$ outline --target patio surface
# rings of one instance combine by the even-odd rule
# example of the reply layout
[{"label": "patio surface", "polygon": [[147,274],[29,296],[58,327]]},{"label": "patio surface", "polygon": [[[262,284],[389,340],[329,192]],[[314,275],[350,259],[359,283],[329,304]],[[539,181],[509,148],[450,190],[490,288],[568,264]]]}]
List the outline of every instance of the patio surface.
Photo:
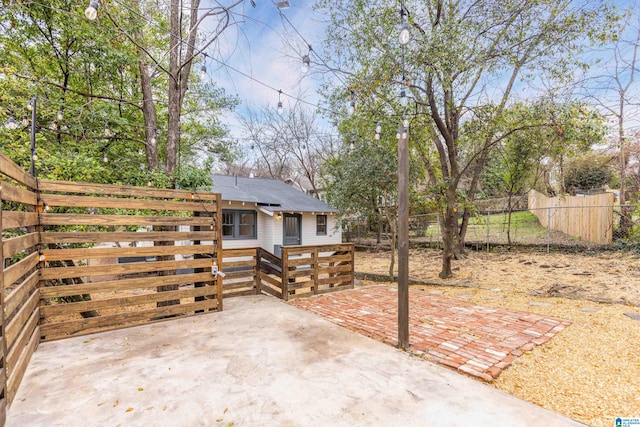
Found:
[{"label": "patio surface", "polygon": [[576,426],[580,424],[474,380],[338,326],[320,317],[267,296],[252,296],[225,300],[225,311],[41,344],[34,355],[8,416],[7,426],[232,426],[528,426]]},{"label": "patio surface", "polygon": [[[449,298],[416,289],[410,289],[409,330],[410,350],[413,354],[487,381],[493,380],[519,356],[546,342],[572,323],[566,321],[533,314],[470,304],[455,298]],[[371,338],[396,346],[398,325],[397,314],[398,301],[397,288],[386,285],[380,285],[361,288],[292,301],[291,304],[322,316],[330,321]]]}]

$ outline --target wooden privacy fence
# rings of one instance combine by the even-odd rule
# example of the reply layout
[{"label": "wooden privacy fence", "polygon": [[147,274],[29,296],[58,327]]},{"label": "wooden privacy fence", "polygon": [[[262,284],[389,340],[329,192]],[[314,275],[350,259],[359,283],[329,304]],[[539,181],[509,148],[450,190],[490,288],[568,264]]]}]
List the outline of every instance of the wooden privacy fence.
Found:
[{"label": "wooden privacy fence", "polygon": [[528,196],[528,210],[536,216],[542,225],[552,230],[556,230],[585,241],[601,244],[611,244],[613,237],[613,209],[614,195],[610,193],[584,196],[570,196],[549,198],[538,192],[531,190]]},{"label": "wooden privacy fence", "polygon": [[[222,296],[217,281],[211,274],[211,264],[220,262],[217,252],[220,194],[194,193],[187,191],[39,180],[40,203],[47,208],[40,213],[41,241],[44,246],[43,255],[46,266],[40,274],[44,285],[40,288],[42,324],[40,330],[43,339],[48,340],[84,333],[129,326],[180,314],[192,314],[222,308]],[[198,231],[175,231],[184,228]]]},{"label": "wooden privacy fence", "polygon": [[[0,369],[0,426],[4,419],[6,404],[12,401],[32,354],[41,340],[49,340],[135,325],[179,315],[188,315],[222,309],[222,281],[211,274],[212,262],[223,262],[217,245],[220,240],[220,195],[176,190],[36,180],[0,153],[0,186],[2,243],[0,253],[3,263],[0,273]],[[195,231],[175,231],[179,228]]]},{"label": "wooden privacy fence", "polygon": [[286,300],[354,288],[354,244],[330,244],[315,246],[294,246],[282,247],[282,259],[261,248],[235,249],[223,250],[222,268],[226,275],[223,281],[223,292],[226,297],[265,293]]},{"label": "wooden privacy fence", "polygon": [[0,257],[3,263],[0,272],[0,328],[1,332],[0,343],[1,368],[0,373],[0,425],[4,425],[7,404],[13,399],[30,359],[40,340],[40,299],[38,290],[40,257],[38,253],[39,235],[37,205],[36,180],[8,159],[4,154],[0,153],[0,199],[3,207],[0,213],[0,227],[2,231],[2,245],[0,245]]}]

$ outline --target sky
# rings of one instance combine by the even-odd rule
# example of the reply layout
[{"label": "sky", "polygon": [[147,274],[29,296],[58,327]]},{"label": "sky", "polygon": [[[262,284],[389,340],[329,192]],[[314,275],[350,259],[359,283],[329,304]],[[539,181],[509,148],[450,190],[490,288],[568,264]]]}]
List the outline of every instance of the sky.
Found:
[{"label": "sky", "polygon": [[[252,8],[248,0],[237,11],[245,16],[236,16],[238,23],[224,31],[219,43],[207,51],[208,55],[217,59],[229,66],[224,66],[209,58],[207,65],[208,78],[214,81],[230,94],[236,94],[241,102],[234,114],[225,114],[225,120],[232,137],[240,138],[244,135],[237,116],[246,113],[247,108],[258,108],[267,106],[276,109],[279,97],[278,90],[283,90],[281,98],[285,108],[296,100],[287,95],[299,98],[312,104],[317,104],[322,99],[317,93],[317,82],[311,73],[302,73],[302,56],[308,52],[307,44],[319,46],[322,40],[324,27],[321,17],[312,10],[314,0],[290,0],[291,7],[281,11],[288,21],[280,16],[280,11],[271,0],[255,0],[256,6]],[[207,0],[202,3],[204,7],[212,1]],[[205,32],[208,24],[213,26],[214,22],[205,23]],[[310,58],[317,61],[315,53]],[[247,76],[233,70],[239,70]]]},{"label": "sky", "polygon": [[[278,102],[278,90],[283,90],[282,101],[285,107],[294,100],[286,95],[292,95],[312,104],[318,104],[322,100],[317,91],[319,84],[312,72],[305,74],[301,72],[302,56],[308,52],[307,42],[315,49],[310,58],[317,63],[326,26],[325,17],[313,10],[314,0],[290,0],[291,7],[280,11],[271,0],[255,0],[255,8],[246,0],[236,11],[237,23],[223,33],[219,43],[206,52],[229,67],[223,66],[209,59],[207,65],[208,77],[229,93],[237,95],[241,102],[234,113],[225,114],[224,120],[230,131],[230,137],[241,139],[245,135],[237,117],[246,113],[247,109],[268,106],[275,109]],[[592,55],[599,56],[601,60],[589,74],[610,72],[611,62],[610,53],[605,49]],[[612,0],[620,8],[626,8],[634,4],[638,7],[635,0]],[[640,129],[640,114],[634,114],[633,128]],[[203,0],[202,7],[217,4],[217,0]],[[530,94],[532,87],[523,87],[521,91],[525,98]],[[205,32],[208,25],[214,25],[215,21],[211,20],[204,25]],[[639,90],[632,90],[632,94],[639,94]],[[238,70],[254,79],[237,72],[232,69]],[[330,57],[322,59],[329,62]],[[281,12],[287,19],[281,17]]]}]

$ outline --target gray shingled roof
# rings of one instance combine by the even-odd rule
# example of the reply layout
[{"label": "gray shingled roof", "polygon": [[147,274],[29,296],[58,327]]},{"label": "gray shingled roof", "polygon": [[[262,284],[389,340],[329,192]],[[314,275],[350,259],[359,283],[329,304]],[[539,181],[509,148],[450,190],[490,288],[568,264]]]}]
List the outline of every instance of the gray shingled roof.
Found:
[{"label": "gray shingled roof", "polygon": [[290,212],[338,212],[325,203],[300,191],[281,181],[272,179],[239,177],[219,175],[213,175],[213,191],[221,193],[223,200],[256,203],[264,210],[275,212],[279,211]]}]

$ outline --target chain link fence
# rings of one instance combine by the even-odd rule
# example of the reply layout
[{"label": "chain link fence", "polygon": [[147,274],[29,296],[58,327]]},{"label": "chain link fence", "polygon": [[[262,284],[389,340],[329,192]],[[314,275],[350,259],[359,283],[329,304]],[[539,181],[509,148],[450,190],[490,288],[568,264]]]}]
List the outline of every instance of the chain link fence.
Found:
[{"label": "chain link fence", "polygon": [[[480,211],[469,220],[465,241],[468,247],[478,250],[493,250],[517,248],[547,252],[561,250],[571,251],[620,249],[629,248],[640,250],[640,205],[607,205],[609,206],[553,207],[526,210],[522,209],[509,213],[504,211],[490,210]],[[351,219],[343,222],[343,235],[345,240],[363,246],[389,245],[391,236],[388,223],[373,224],[365,219]],[[442,248],[441,225],[437,214],[412,215],[409,220],[410,243],[414,246]]]}]

